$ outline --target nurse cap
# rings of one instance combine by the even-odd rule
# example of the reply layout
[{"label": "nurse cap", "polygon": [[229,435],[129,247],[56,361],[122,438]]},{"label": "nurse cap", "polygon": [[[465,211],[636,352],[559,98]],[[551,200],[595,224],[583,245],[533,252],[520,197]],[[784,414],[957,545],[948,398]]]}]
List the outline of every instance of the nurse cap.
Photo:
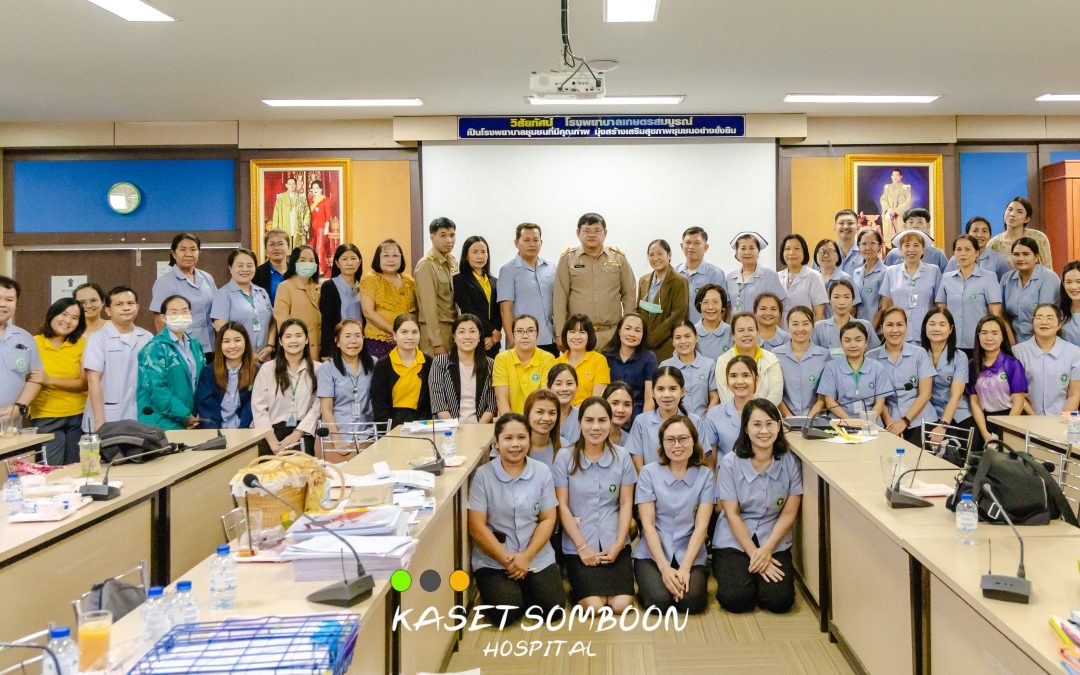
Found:
[{"label": "nurse cap", "polygon": [[920,235],[923,238],[925,247],[931,247],[934,243],[934,239],[927,233],[917,229],[909,228],[898,233],[892,238],[891,243],[893,247],[900,247],[900,241],[905,235],[912,234]]},{"label": "nurse cap", "polygon": [[768,243],[760,234],[750,231],[741,231],[734,236],[735,237],[731,240],[730,245],[733,250],[737,250],[737,241],[748,236],[753,237],[758,243],[759,250],[763,250],[767,247]]}]

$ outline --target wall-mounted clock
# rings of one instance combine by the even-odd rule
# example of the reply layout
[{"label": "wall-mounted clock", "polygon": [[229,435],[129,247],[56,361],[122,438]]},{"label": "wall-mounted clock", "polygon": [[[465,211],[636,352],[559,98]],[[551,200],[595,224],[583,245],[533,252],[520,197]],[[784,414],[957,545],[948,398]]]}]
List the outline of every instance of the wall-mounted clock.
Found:
[{"label": "wall-mounted clock", "polygon": [[129,214],[137,209],[141,201],[141,194],[137,188],[132,184],[128,182],[118,182],[110,187],[108,194],[108,204],[113,211],[118,214]]}]

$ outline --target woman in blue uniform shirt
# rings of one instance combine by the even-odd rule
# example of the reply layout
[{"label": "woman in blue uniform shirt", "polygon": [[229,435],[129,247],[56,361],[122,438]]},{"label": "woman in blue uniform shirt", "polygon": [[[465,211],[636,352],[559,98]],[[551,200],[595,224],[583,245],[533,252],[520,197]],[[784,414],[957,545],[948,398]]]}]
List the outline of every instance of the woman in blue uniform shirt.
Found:
[{"label": "woman in blue uniform shirt", "polygon": [[699,289],[694,299],[695,307],[701,315],[701,319],[694,325],[698,336],[698,349],[700,353],[714,360],[721,354],[730,349],[733,343],[731,328],[728,322],[730,318],[730,306],[726,290],[717,284],[708,284]]},{"label": "woman in blue uniform shirt", "polygon": [[574,445],[562,449],[557,455],[552,470],[562,530],[562,549],[567,572],[574,598],[580,606],[597,610],[608,605],[617,615],[633,603],[634,585],[630,548],[628,541],[637,476],[628,454],[623,449],[610,444],[611,407],[604,398],[592,396],[579,406],[580,437]]},{"label": "woman in blue uniform shirt", "polygon": [[783,375],[784,391],[783,399],[779,407],[783,416],[812,416],[821,411],[824,406],[819,397],[817,391],[822,372],[830,357],[829,351],[822,347],[812,344],[810,340],[814,326],[813,312],[809,307],[797,306],[789,310],[787,317],[788,330],[791,336],[790,342],[775,348],[774,353],[780,363]]},{"label": "woman in blue uniform shirt", "polygon": [[200,373],[196,394],[197,416],[211,422],[209,428],[226,429],[250,428],[252,424],[251,400],[252,388],[257,370],[256,360],[246,329],[241,322],[226,321],[217,331],[213,363],[205,366]]},{"label": "woman in blue uniform shirt", "polygon": [[879,293],[881,297],[880,308],[884,310],[893,307],[903,308],[909,321],[909,331],[906,340],[917,345],[920,338],[919,332],[924,316],[934,304],[941,277],[941,270],[936,264],[924,262],[924,251],[933,244],[933,239],[921,230],[911,229],[898,233],[892,240],[893,246],[901,251],[903,262],[887,268]]},{"label": "woman in blue uniform shirt", "polygon": [[1059,291],[1059,306],[1065,321],[1062,331],[1065,340],[1080,347],[1080,261],[1071,261],[1062,269],[1061,284]]},{"label": "woman in blue uniform shirt", "polygon": [[220,331],[227,322],[238,322],[243,325],[252,342],[252,347],[258,363],[264,363],[273,357],[277,337],[273,314],[273,308],[268,292],[252,282],[258,263],[254,253],[248,249],[240,248],[231,252],[226,260],[231,279],[214,293],[209,315],[215,330]]},{"label": "woman in blue uniform shirt", "polygon": [[833,314],[832,308],[828,302],[828,295],[833,283],[840,280],[851,282],[851,276],[840,268],[841,256],[839,245],[835,240],[826,238],[819,241],[816,245],[814,251],[814,261],[817,269],[821,275],[826,292],[826,302],[823,317],[825,319],[831,318]]},{"label": "woman in blue uniform shirt", "polygon": [[936,373],[929,356],[922,347],[906,341],[910,332],[905,311],[899,307],[890,307],[882,312],[882,329],[886,344],[867,353],[867,359],[876,359],[891,377],[892,385],[887,389],[902,388],[908,384],[912,385],[913,389],[902,389],[889,395],[884,413],[884,426],[888,432],[900,436],[914,445],[922,446],[922,424],[937,421],[938,416],[931,402],[934,377]]},{"label": "woman in blue uniform shirt", "polygon": [[786,293],[777,273],[773,270],[761,267],[759,263],[760,252],[767,246],[766,240],[757,233],[744,231],[737,234],[730,244],[735,253],[735,258],[741,265],[740,269],[729,272],[726,277],[728,295],[734,308],[734,313],[748,312],[752,310],[756,297],[762,292],[772,292],[782,300],[786,297]]},{"label": "woman in blue uniform shirt", "polygon": [[540,388],[530,394],[526,399],[523,412],[530,425],[530,444],[529,457],[545,464],[550,468],[553,464],[556,454],[562,447],[559,431],[560,425],[560,400],[550,389]]},{"label": "woman in blue uniform shirt", "polygon": [[567,363],[555,363],[547,373],[547,386],[555,395],[559,402],[559,412],[560,424],[559,433],[561,444],[567,446],[574,444],[580,436],[580,430],[578,418],[578,408],[572,405],[578,388],[578,380],[575,368]]},{"label": "woman in blue uniform shirt", "polygon": [[678,415],[667,419],[660,427],[659,436],[658,462],[644,466],[638,478],[635,497],[641,524],[641,537],[634,551],[634,566],[641,605],[646,608],[655,607],[662,611],[674,606],[678,612],[697,614],[707,610],[708,572],[705,547],[715,496],[713,473],[704,463],[704,454],[694,425],[686,416]]},{"label": "woman in blue uniform shirt", "polygon": [[473,544],[471,564],[482,603],[491,607],[484,612],[488,620],[499,625],[509,625],[521,618],[528,607],[539,607],[546,614],[565,605],[566,599],[563,583],[550,541],[557,518],[557,502],[551,471],[546,465],[528,457],[531,431],[527,420],[523,415],[511,412],[501,416],[495,423],[494,434],[498,457],[480,467],[475,473],[469,489],[468,528]]},{"label": "woman in blue uniform shirt", "polygon": [[953,259],[958,262],[955,268],[946,272],[938,288],[935,300],[938,306],[948,308],[955,322],[956,344],[969,358],[975,345],[975,326],[986,314],[1001,315],[1001,286],[995,275],[990,269],[978,266],[976,259],[978,252],[978,241],[971,235],[962,235],[955,240],[953,247]]},{"label": "woman in blue uniform shirt", "polygon": [[639,416],[634,420],[629,439],[624,446],[631,456],[635,468],[639,471],[643,465],[657,461],[656,449],[659,443],[658,430],[662,422],[677,414],[687,415],[695,426],[701,422],[696,415],[686,413],[682,403],[685,390],[685,382],[679,369],[669,366],[657,368],[654,374],[653,396],[656,404],[656,408]]},{"label": "woman in blue uniform shirt", "polygon": [[725,380],[733,395],[733,399],[709,409],[701,425],[699,434],[703,448],[713,458],[712,467],[719,465],[721,456],[730,451],[740,432],[742,411],[747,403],[755,397],[759,375],[756,362],[750,357],[738,354],[725,365]]},{"label": "woman in blue uniform shirt", "polygon": [[921,331],[921,344],[928,354],[936,373],[934,377],[931,398],[931,403],[938,415],[938,422],[951,426],[971,430],[974,426],[965,390],[969,377],[969,361],[965,353],[958,348],[956,342],[957,331],[952,315],[948,309],[939,306],[929,311],[924,319]]},{"label": "woman in blue uniform shirt", "polygon": [[[374,359],[366,352],[363,336],[363,325],[357,319],[345,319],[337,324],[328,362],[317,371],[317,390],[323,423],[336,434],[333,438],[342,445],[338,448],[343,451],[353,450],[358,433],[369,431],[360,426],[373,421],[370,393]],[[365,433],[360,439],[368,438]]]},{"label": "woman in blue uniform shirt", "polygon": [[840,331],[848,322],[853,321],[863,324],[869,337],[869,348],[876,348],[880,343],[872,325],[869,320],[862,318],[856,318],[853,314],[854,301],[857,296],[854,285],[846,280],[838,280],[832,284],[829,290],[831,317],[815,323],[811,339],[814,344],[829,350],[831,355],[835,357],[840,357],[844,354],[840,344]]},{"label": "woman in blue uniform shirt", "polygon": [[717,583],[717,599],[724,609],[737,613],[748,612],[757,607],[776,613],[786,612],[793,606],[795,594],[791,547],[793,526],[799,511],[803,491],[800,461],[793,455],[782,432],[779,409],[766,399],[753,399],[743,409],[740,435],[731,452],[720,462],[716,479],[716,497],[720,512],[713,534],[713,570]]},{"label": "woman in blue uniform shirt", "polygon": [[789,333],[779,326],[783,318],[783,303],[777,295],[770,293],[761,293],[754,301],[753,312],[757,321],[758,337],[758,342],[761,347],[769,351],[774,351],[776,347],[787,343],[791,337]]},{"label": "woman in blue uniform shirt", "polygon": [[1040,304],[1035,310],[1033,318],[1034,337],[1013,347],[1014,356],[1023,366],[1028,385],[1024,413],[1034,415],[1057,415],[1076,411],[1080,402],[1080,348],[1059,337],[1061,318],[1059,307],[1052,304]]},{"label": "woman in blue uniform shirt", "polygon": [[841,416],[851,424],[860,424],[854,403],[859,402],[876,416],[881,417],[886,403],[886,397],[892,388],[892,379],[878,360],[866,358],[868,335],[867,327],[862,322],[850,321],[840,330],[840,340],[843,357],[830,359],[824,368],[817,392],[823,396],[825,408],[835,415]]},{"label": "woman in blue uniform shirt", "polygon": [[877,316],[880,302],[880,289],[884,280],[886,266],[880,257],[883,243],[879,232],[872,228],[862,228],[857,237],[857,242],[863,261],[853,272],[852,279],[855,290],[855,303],[859,317],[868,321],[876,328],[879,324]]},{"label": "woman in blue uniform shirt", "polygon": [[1001,280],[1003,306],[1006,313],[1009,332],[1010,344],[1015,345],[1031,338],[1033,334],[1032,321],[1034,310],[1039,304],[1047,303],[1056,304],[1058,300],[1057,295],[1060,281],[1056,274],[1039,263],[1039,246],[1031,237],[1021,237],[1012,244],[1011,250],[1014,269]]},{"label": "woman in blue uniform shirt", "polygon": [[672,357],[660,363],[660,367],[669,366],[675,367],[682,372],[685,384],[685,391],[682,404],[686,410],[700,418],[704,416],[708,408],[719,403],[715,380],[715,360],[697,352],[698,337],[694,324],[687,319],[683,319],[674,326],[672,340],[675,353]]},{"label": "woman in blue uniform shirt", "polygon": [[[976,264],[979,268],[989,271],[998,282],[1012,269],[1010,263],[1000,254],[988,248],[987,244],[993,236],[989,222],[984,216],[974,216],[965,223],[964,235],[970,235],[973,239],[977,253]],[[955,254],[949,261],[943,273],[951,272],[960,266]]]}]

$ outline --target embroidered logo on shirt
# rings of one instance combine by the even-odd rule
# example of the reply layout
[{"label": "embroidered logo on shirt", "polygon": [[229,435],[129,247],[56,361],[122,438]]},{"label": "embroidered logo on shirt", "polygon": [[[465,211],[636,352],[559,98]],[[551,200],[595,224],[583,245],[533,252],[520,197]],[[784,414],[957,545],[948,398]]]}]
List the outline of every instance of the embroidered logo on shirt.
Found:
[{"label": "embroidered logo on shirt", "polygon": [[19,357],[15,363],[17,369],[24,369],[27,365],[27,361],[24,357]]},{"label": "embroidered logo on shirt", "polygon": [[998,378],[1002,381],[1006,381],[1007,379],[1007,375],[1004,371],[998,374]]},{"label": "embroidered logo on shirt", "polygon": [[978,294],[974,293],[972,293],[969,298],[972,301],[976,301],[978,298]]},{"label": "embroidered logo on shirt", "polygon": [[776,501],[776,507],[778,508],[782,508],[783,504],[785,503],[786,499],[785,497],[778,497]]},{"label": "embroidered logo on shirt", "polygon": [[[869,382],[869,388],[871,389],[875,389],[875,387],[876,383],[871,382],[870,384]],[[857,391],[856,394],[857,396]]]},{"label": "embroidered logo on shirt", "polygon": [[531,375],[531,379],[534,383],[535,382],[539,381],[540,377],[539,373],[534,373]]},{"label": "embroidered logo on shirt", "polygon": [[540,509],[540,502],[538,499],[533,505],[533,509],[534,513],[539,513]]},{"label": "embroidered logo on shirt", "polygon": [[914,375],[913,375],[909,377],[909,381],[911,384],[915,384],[917,381],[917,377]]},{"label": "embroidered logo on shirt", "polygon": [[809,382],[813,383],[817,381],[817,376],[812,374],[808,377]]},{"label": "embroidered logo on shirt", "polygon": [[610,483],[608,489],[610,493],[615,493],[617,488],[616,484],[612,483],[611,485]]},{"label": "embroidered logo on shirt", "polygon": [[1066,383],[1068,380],[1068,374],[1066,373],[1062,373],[1060,377],[1060,379],[1062,383]]}]

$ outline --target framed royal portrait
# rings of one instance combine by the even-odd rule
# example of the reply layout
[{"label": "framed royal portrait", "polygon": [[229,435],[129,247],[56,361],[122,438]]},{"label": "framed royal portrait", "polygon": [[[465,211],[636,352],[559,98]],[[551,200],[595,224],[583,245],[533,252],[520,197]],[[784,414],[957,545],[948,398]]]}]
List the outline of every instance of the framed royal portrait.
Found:
[{"label": "framed royal portrait", "polygon": [[251,247],[262,260],[264,236],[267,230],[274,228],[283,230],[289,235],[291,247],[308,244],[316,251],[320,264],[320,274],[328,278],[334,252],[339,244],[353,240],[349,198],[351,194],[350,173],[351,159],[263,159],[250,161],[251,181]]},{"label": "framed royal portrait", "polygon": [[887,155],[853,154],[845,156],[846,180],[846,198],[849,206],[859,214],[860,227],[874,227],[880,231],[887,246],[895,234],[903,230],[903,214],[907,209],[920,207],[928,210],[932,217],[932,235],[938,248],[945,249],[942,156],[927,154],[901,154]]}]

